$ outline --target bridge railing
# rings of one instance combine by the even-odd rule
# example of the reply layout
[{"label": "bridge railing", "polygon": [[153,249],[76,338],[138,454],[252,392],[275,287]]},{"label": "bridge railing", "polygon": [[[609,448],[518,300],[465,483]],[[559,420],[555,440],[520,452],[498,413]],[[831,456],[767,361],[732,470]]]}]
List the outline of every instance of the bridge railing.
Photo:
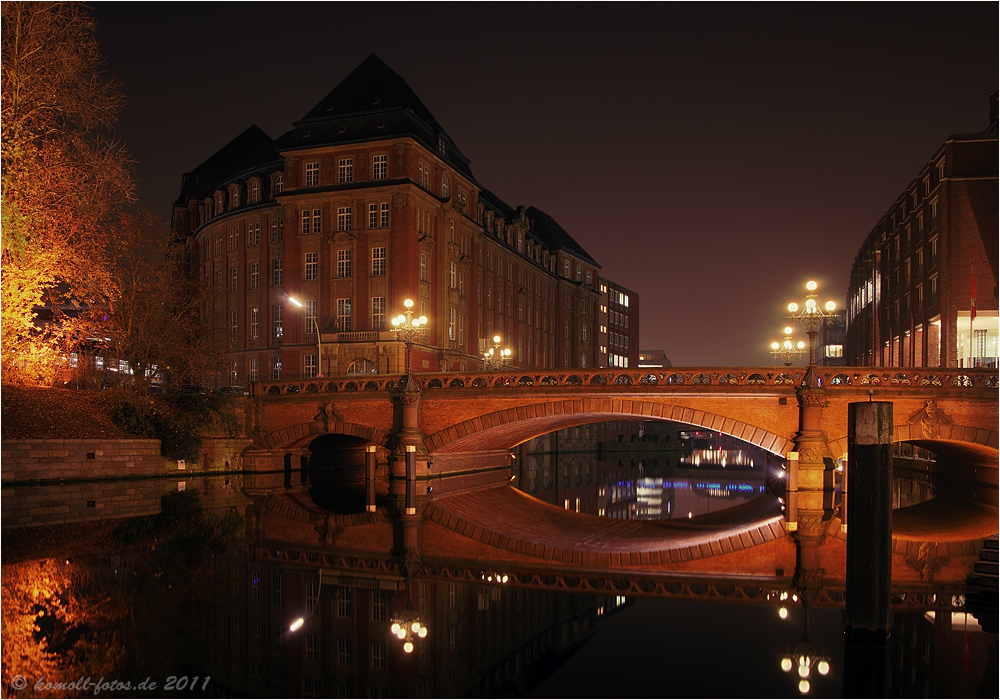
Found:
[{"label": "bridge railing", "polygon": [[[518,370],[513,368],[499,371],[475,372],[418,373],[413,377],[422,390],[494,390],[498,389],[547,390],[556,387],[632,387],[653,391],[660,389],[690,390],[711,387],[732,387],[791,389],[803,382],[806,367],[739,367],[735,368],[662,368],[639,370],[629,369]],[[925,391],[929,388],[947,388],[961,390],[999,389],[997,369],[925,368],[817,367],[816,372],[822,387],[831,390],[857,388]],[[365,374],[322,378],[253,382],[251,390],[254,396],[400,391],[402,384],[402,375]]]}]

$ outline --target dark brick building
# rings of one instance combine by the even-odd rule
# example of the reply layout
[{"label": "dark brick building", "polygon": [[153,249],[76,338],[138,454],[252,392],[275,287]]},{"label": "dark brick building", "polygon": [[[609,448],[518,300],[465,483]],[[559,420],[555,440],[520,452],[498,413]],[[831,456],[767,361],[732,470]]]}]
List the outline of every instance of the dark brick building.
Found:
[{"label": "dark brick building", "polygon": [[[273,140],[254,125],[182,179],[181,195],[173,206],[172,227],[186,245],[191,271],[213,292],[202,310],[206,329],[227,342],[229,365],[207,384],[243,384],[249,381],[353,373],[401,373],[405,365],[403,346],[391,331],[389,320],[403,311],[403,300],[414,300],[413,314],[430,319],[422,340],[414,345],[414,371],[477,370],[495,334],[512,353],[512,364],[525,368],[594,367],[601,363],[598,316],[602,294],[598,286],[599,265],[552,218],[535,207],[509,206],[475,180],[468,160],[403,79],[373,54],[279,139]],[[638,332],[637,313],[629,321]]]},{"label": "dark brick building", "polygon": [[[865,240],[853,265],[847,300],[848,326],[845,352],[851,365],[928,367],[997,366],[998,301],[997,286],[998,243],[998,189],[997,92],[992,93],[990,126],[983,133],[951,135],[898,197]],[[975,315],[972,304],[973,273],[975,292]]]}]

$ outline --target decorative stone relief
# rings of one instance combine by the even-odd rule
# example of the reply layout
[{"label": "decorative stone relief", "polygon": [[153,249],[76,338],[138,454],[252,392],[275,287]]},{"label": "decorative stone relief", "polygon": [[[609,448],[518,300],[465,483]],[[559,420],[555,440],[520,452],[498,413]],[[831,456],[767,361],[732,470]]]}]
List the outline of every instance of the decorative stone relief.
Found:
[{"label": "decorative stone relief", "polygon": [[927,438],[936,438],[940,433],[940,427],[943,425],[948,425],[952,424],[953,420],[937,407],[936,400],[925,400],[925,407],[915,413],[910,417],[908,422],[912,425],[919,423],[922,437]]}]

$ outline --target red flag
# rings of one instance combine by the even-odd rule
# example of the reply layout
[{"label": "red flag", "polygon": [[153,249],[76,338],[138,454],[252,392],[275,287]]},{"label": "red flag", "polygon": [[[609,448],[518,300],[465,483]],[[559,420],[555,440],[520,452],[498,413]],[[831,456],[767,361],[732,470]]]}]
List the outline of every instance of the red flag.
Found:
[{"label": "red flag", "polygon": [[970,321],[974,321],[976,316],[976,299],[975,290],[974,269],[973,265],[971,270],[970,285],[971,311],[971,316]]}]

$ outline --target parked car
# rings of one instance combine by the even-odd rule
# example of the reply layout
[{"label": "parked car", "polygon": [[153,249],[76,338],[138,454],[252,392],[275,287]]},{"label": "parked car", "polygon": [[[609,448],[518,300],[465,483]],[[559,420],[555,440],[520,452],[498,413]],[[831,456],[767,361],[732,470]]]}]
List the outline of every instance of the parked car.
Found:
[{"label": "parked car", "polygon": [[243,386],[225,386],[216,390],[216,394],[225,395],[248,396],[249,392],[248,388]]}]

